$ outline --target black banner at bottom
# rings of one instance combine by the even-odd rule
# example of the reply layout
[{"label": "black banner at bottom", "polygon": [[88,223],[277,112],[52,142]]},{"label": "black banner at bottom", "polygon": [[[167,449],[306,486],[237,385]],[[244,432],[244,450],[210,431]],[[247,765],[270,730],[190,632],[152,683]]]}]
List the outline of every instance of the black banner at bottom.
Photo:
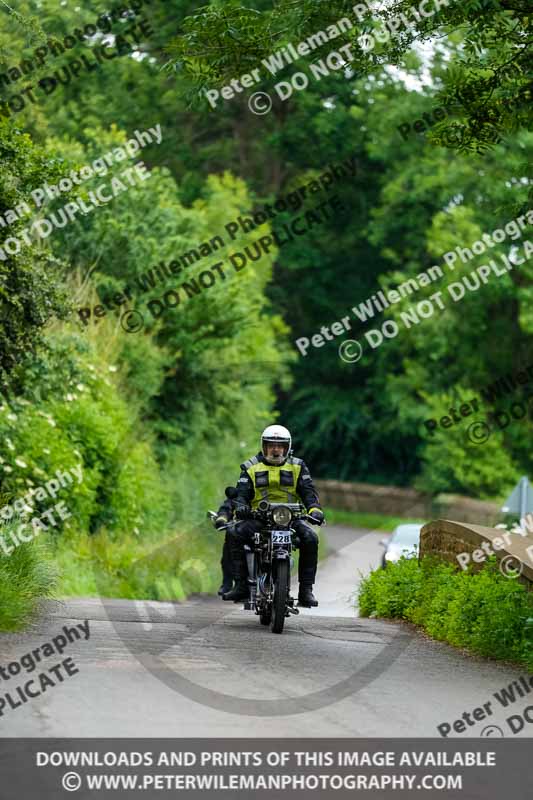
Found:
[{"label": "black banner at bottom", "polygon": [[533,776],[530,740],[474,739],[464,740],[418,739],[204,739],[0,739],[0,800],[44,800],[69,797],[88,798],[161,798],[178,795],[194,798],[283,798],[293,796],[303,798],[373,798],[402,800],[409,797],[475,800],[530,800],[533,796]]}]

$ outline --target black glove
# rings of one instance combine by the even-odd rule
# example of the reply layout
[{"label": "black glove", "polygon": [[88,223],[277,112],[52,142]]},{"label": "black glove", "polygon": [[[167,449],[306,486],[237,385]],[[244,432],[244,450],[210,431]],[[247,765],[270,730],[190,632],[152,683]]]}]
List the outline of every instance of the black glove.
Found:
[{"label": "black glove", "polygon": [[314,520],[315,520],[318,525],[322,525],[324,521],[324,515],[322,511],[318,509],[315,509],[309,513],[309,516]]},{"label": "black glove", "polygon": [[235,504],[235,516],[239,519],[246,519],[250,515],[251,509],[249,505],[244,504],[240,503],[241,504]]},{"label": "black glove", "polygon": [[228,520],[225,516],[221,515],[220,515],[216,518],[215,523],[215,527],[218,531],[219,530],[228,524]]}]

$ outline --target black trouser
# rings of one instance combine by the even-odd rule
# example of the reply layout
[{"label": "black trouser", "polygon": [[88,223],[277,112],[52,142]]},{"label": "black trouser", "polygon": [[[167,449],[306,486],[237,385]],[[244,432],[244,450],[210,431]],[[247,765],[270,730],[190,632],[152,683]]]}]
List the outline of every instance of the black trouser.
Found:
[{"label": "black trouser", "polygon": [[[298,581],[304,585],[314,585],[318,558],[318,545],[319,539],[317,533],[301,520],[297,520],[292,524],[300,543],[299,547],[300,551],[298,573]],[[254,533],[259,531],[264,527],[260,521],[252,520],[245,520],[237,523],[233,537],[234,543],[231,548],[234,555],[234,562],[243,559],[243,545],[249,543]],[[238,576],[234,574],[235,579],[238,580]]]},{"label": "black trouser", "polygon": [[231,539],[229,533],[226,531],[222,552],[221,560],[220,562],[222,570],[222,583],[231,585],[233,578],[233,569],[231,549]]}]

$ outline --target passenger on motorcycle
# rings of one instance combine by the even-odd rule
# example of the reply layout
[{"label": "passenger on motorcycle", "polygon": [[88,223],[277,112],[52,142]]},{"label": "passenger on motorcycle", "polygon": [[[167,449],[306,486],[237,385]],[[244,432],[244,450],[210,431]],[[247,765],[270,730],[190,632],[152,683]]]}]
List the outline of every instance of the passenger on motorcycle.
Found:
[{"label": "passenger on motorcycle", "polygon": [[[291,456],[291,433],[283,426],[271,425],[264,430],[261,437],[261,452],[241,465],[241,474],[237,484],[237,496],[234,502],[236,508],[255,510],[262,499],[275,503],[302,503],[311,517],[320,525],[325,521],[319,499],[308,468],[302,460]],[[300,553],[298,570],[299,588],[298,601],[300,605],[308,607],[319,605],[312,591],[317,569],[318,549],[318,534],[301,520],[296,520],[293,526],[300,543]],[[248,599],[247,571],[244,550],[244,545],[252,540],[254,533],[261,529],[261,522],[245,519],[237,523],[230,541],[235,585],[232,590],[223,594],[223,599],[236,602]],[[220,507],[215,525],[218,529],[227,523],[230,518],[226,503]]]},{"label": "passenger on motorcycle", "polygon": [[[231,591],[233,584],[233,565],[231,551],[231,541],[229,532],[226,531],[223,546],[220,563],[222,571],[222,582],[217,594],[221,596]],[[226,498],[219,509],[215,527],[219,528],[233,519],[234,509],[234,502],[231,498]]]}]

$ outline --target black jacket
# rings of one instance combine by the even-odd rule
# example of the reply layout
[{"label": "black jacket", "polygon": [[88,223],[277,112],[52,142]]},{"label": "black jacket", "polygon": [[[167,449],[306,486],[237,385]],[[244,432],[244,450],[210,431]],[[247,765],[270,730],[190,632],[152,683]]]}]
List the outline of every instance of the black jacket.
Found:
[{"label": "black jacket", "polygon": [[233,514],[235,501],[231,499],[226,498],[219,508],[218,511],[218,516],[224,516],[230,522],[233,518]]},{"label": "black jacket", "polygon": [[[300,460],[301,465],[301,469],[296,488],[296,493],[307,510],[313,508],[322,509],[317,492],[308,468],[304,462]],[[237,502],[250,506],[255,494],[253,483],[248,474],[244,465],[245,464],[241,464],[241,474],[237,483],[238,495],[236,499]],[[265,458],[261,452],[255,455],[259,462],[265,463]]]}]

